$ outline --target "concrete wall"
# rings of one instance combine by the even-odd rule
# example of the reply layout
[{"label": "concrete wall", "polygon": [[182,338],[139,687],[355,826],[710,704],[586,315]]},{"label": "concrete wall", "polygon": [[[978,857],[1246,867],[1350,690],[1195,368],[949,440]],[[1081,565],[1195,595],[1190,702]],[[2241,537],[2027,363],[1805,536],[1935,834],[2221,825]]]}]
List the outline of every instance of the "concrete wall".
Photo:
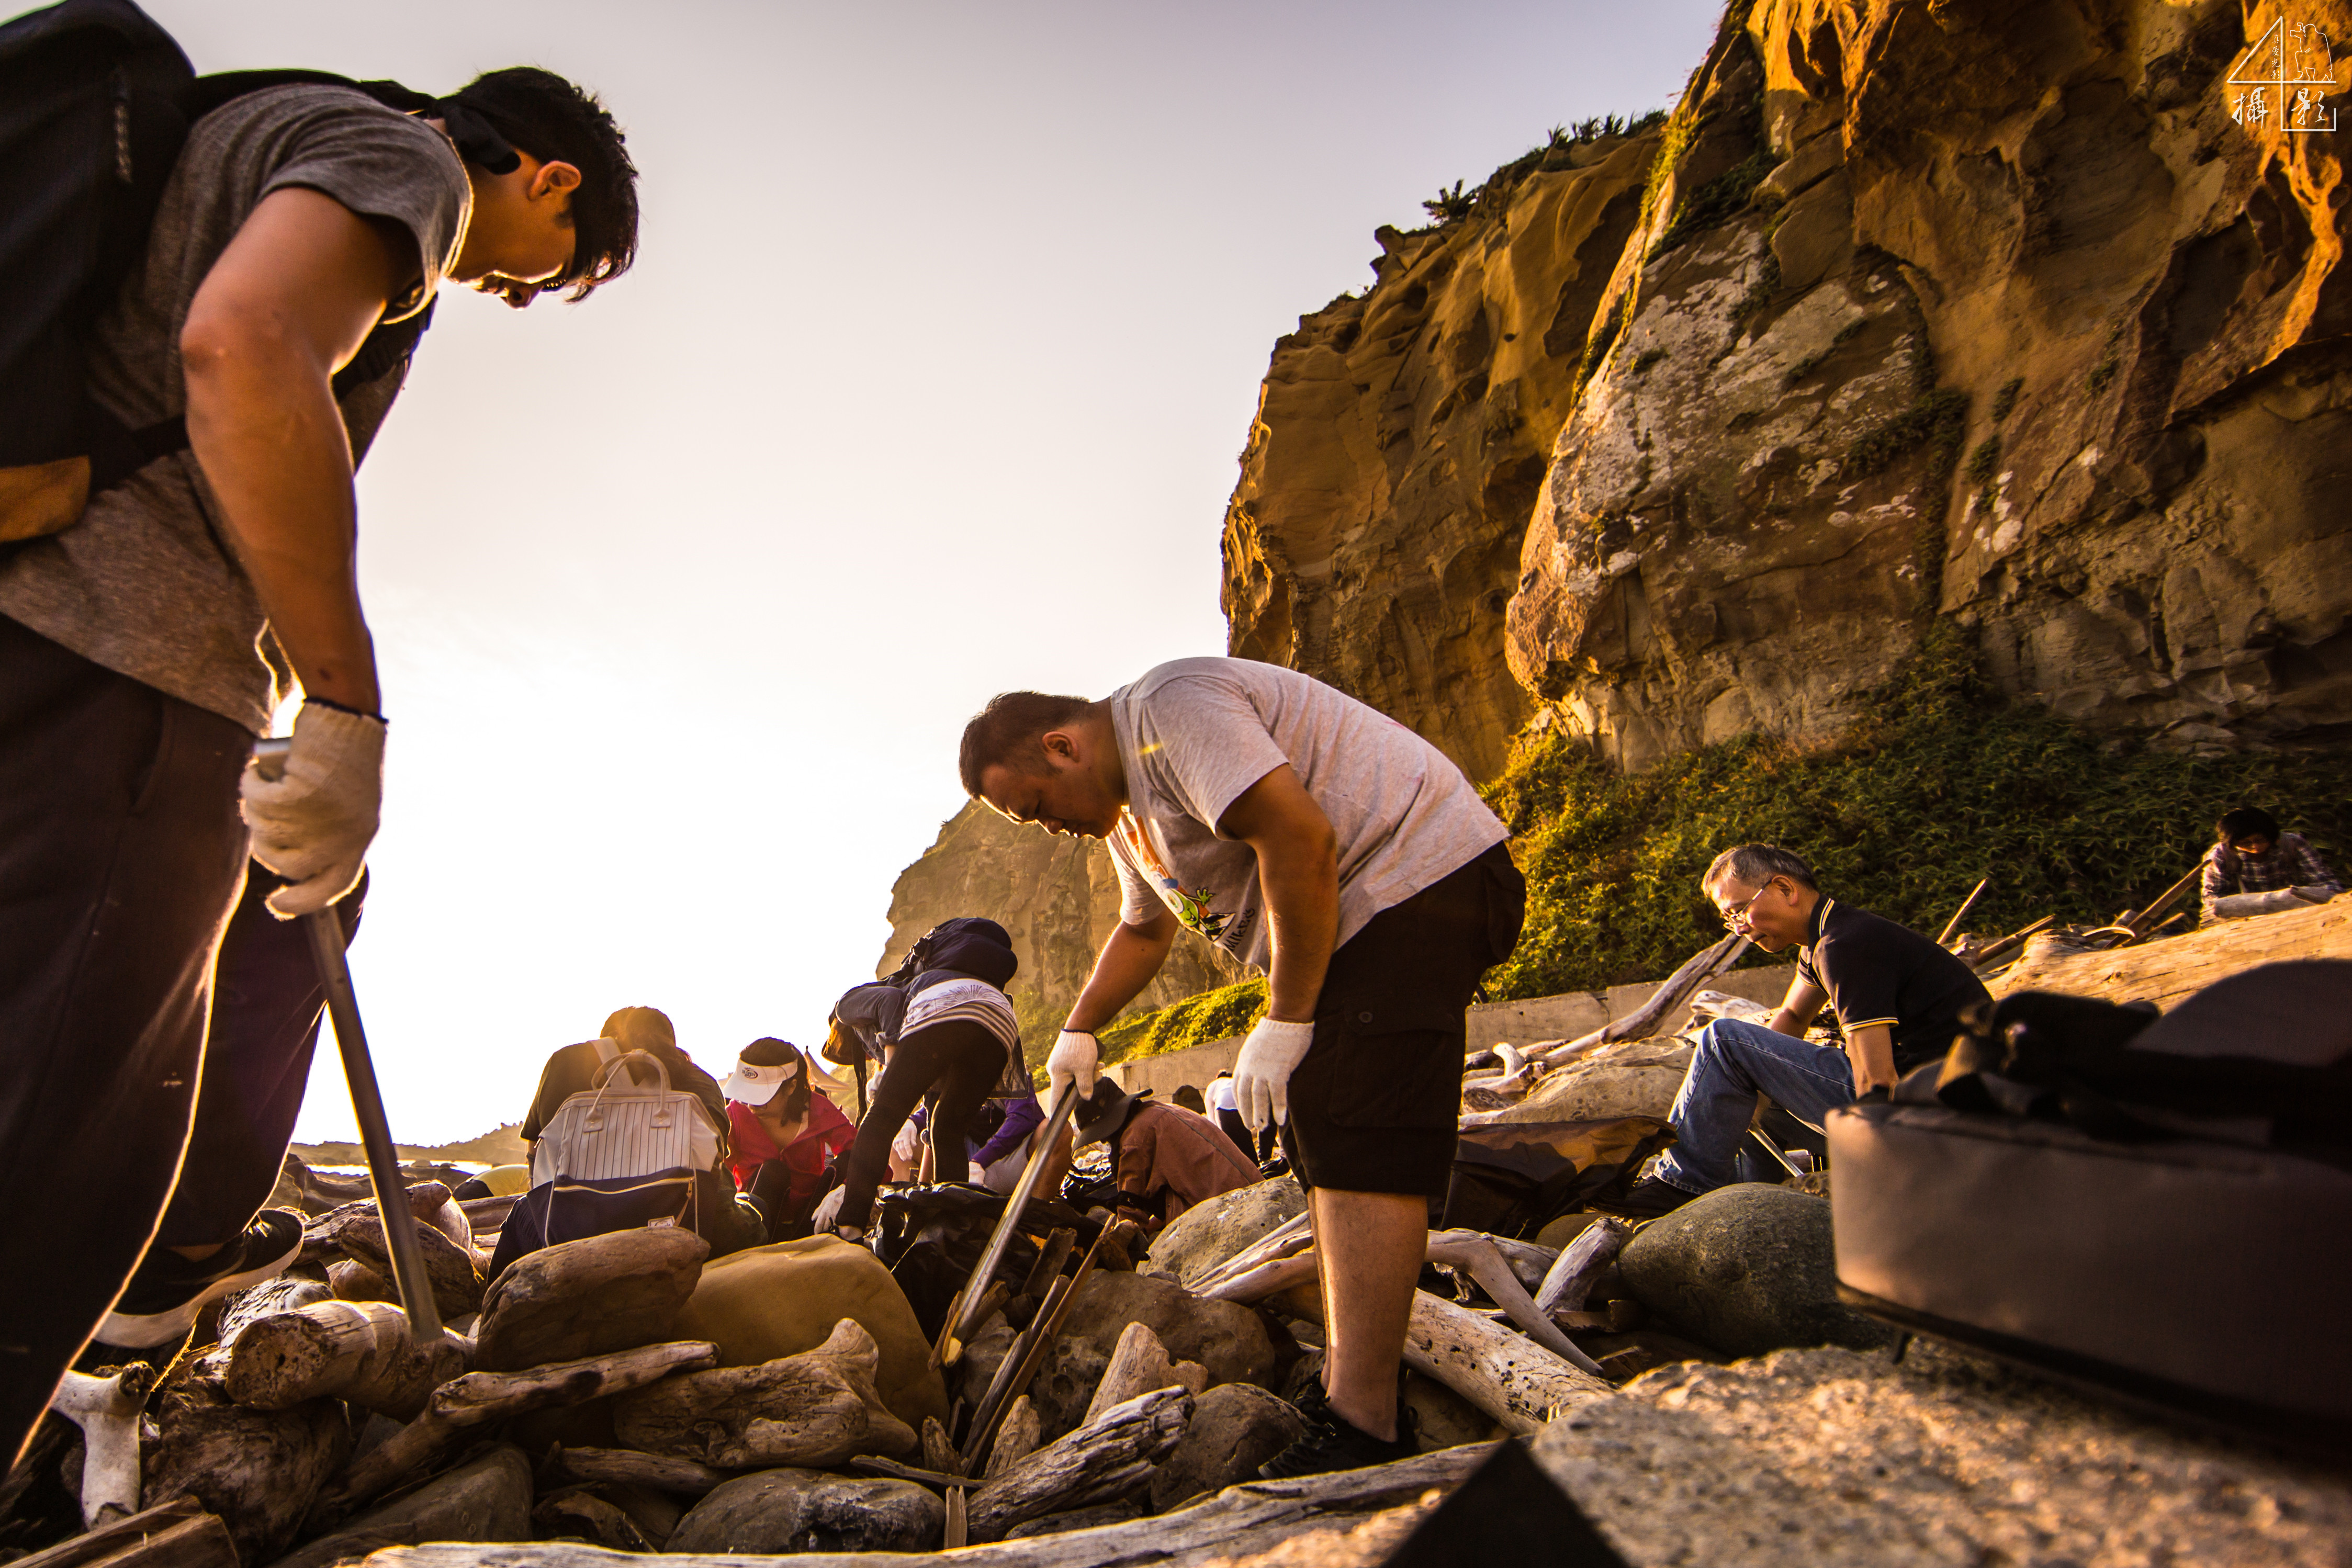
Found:
[{"label": "concrete wall", "polygon": [[[1576,993],[1472,1006],[1465,1019],[1468,1047],[1475,1053],[1504,1041],[1519,1045],[1575,1038],[1634,1011],[1649,1000],[1656,988],[1654,982],[1615,987],[1604,992]],[[1107,1067],[1104,1071],[1130,1092],[1149,1087],[1159,1101],[1171,1101],[1176,1087],[1188,1083],[1204,1089],[1219,1071],[1231,1067],[1243,1041],[1236,1037]],[[1776,1005],[1786,993],[1795,970],[1791,964],[1737,971],[1715,978],[1706,988],[1768,1005]],[[1672,1021],[1673,1032],[1689,1020],[1687,1009]]]}]

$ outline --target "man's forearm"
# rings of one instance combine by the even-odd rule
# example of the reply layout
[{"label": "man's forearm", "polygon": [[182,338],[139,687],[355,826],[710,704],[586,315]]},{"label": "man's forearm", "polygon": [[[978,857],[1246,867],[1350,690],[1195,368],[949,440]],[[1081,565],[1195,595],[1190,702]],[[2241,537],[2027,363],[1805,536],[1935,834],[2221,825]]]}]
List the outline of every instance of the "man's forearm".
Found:
[{"label": "man's forearm", "polygon": [[1165,916],[1152,926],[1139,928],[1121,922],[1102,948],[1087,985],[1068,1013],[1066,1029],[1094,1033],[1110,1021],[1150,983],[1163,965],[1173,940],[1175,923],[1172,916]]},{"label": "man's forearm", "polygon": [[1892,1031],[1883,1024],[1851,1030],[1845,1042],[1857,1097],[1878,1088],[1893,1089],[1897,1078],[1892,1051]]},{"label": "man's forearm", "polygon": [[1335,946],[1338,922],[1337,856],[1328,851],[1325,854],[1260,859],[1261,887],[1269,922],[1270,953],[1267,1017],[1286,1022],[1311,1022]]},{"label": "man's forearm", "polygon": [[371,638],[361,606],[356,576],[356,511],[348,435],[323,373],[296,350],[274,349],[264,337],[248,352],[188,366],[188,423],[191,447],[217,501],[236,553],[252,580],[272,630],[307,694],[367,712],[380,711],[381,702]]}]

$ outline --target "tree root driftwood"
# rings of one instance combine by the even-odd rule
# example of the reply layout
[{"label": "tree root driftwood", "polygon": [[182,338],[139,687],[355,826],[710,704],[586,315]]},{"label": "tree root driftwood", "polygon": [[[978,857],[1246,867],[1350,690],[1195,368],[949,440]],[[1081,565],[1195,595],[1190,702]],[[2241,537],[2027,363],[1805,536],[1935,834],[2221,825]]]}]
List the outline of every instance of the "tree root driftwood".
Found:
[{"label": "tree root driftwood", "polygon": [[1404,1359],[1408,1364],[1454,1389],[1515,1436],[1535,1433],[1559,1412],[1595,1398],[1614,1396],[1614,1387],[1601,1375],[1570,1364],[1523,1335],[1427,1291],[1415,1291],[1408,1324]]},{"label": "tree root driftwood", "polygon": [[1574,1040],[1528,1050],[1528,1060],[1556,1066],[1577,1059],[1615,1040],[1647,1038],[1685,998],[1709,977],[1735,965],[1749,946],[1749,938],[1734,932],[1690,958],[1657,987],[1647,1002],[1635,1011]]},{"label": "tree root driftwood", "polygon": [[971,1541],[996,1541],[1025,1521],[1120,1498],[1148,1484],[1156,1465],[1172,1453],[1191,1416],[1192,1395],[1181,1387],[1164,1387],[1108,1408],[1084,1426],[1020,1460],[969,1497],[966,1522]]},{"label": "tree root driftwood", "polygon": [[[1449,1448],[1384,1465],[1285,1480],[1247,1482],[1168,1514],[1083,1531],[969,1546],[948,1561],[957,1568],[1122,1568],[1255,1556],[1302,1532],[1418,1500],[1433,1490],[1452,1490],[1488,1457],[1495,1445],[1478,1444]],[[521,1542],[508,1544],[432,1544],[383,1550],[369,1559],[369,1568],[644,1568],[643,1559],[570,1542]],[[940,1568],[943,1559],[930,1552],[811,1552],[792,1557],[793,1568]],[[716,1554],[667,1553],[660,1568],[744,1568],[745,1559]]]},{"label": "tree root driftwood", "polygon": [[708,1342],[687,1341],[654,1345],[515,1373],[476,1372],[452,1380],[435,1391],[424,1414],[360,1458],[320,1497],[305,1524],[306,1534],[320,1535],[337,1527],[359,1507],[406,1476],[443,1458],[463,1441],[469,1429],[492,1421],[636,1389],[679,1372],[709,1367],[717,1360],[717,1347]]},{"label": "tree root driftwood", "polygon": [[625,1446],[721,1469],[824,1468],[862,1453],[904,1454],[917,1446],[917,1433],[885,1406],[875,1385],[880,1350],[869,1333],[854,1320],[843,1318],[820,1347],[752,1366],[717,1368],[674,1377],[618,1400],[614,1412],[614,1434]]},{"label": "tree root driftwood", "polygon": [[[1591,1375],[1600,1376],[1600,1368],[1576,1346],[1528,1293],[1491,1237],[1469,1230],[1431,1231],[1426,1254],[1430,1261],[1467,1272],[1523,1332],[1551,1354]],[[1246,1303],[1259,1301],[1319,1277],[1319,1259],[1310,1249],[1270,1260],[1198,1292],[1209,1298]]]}]

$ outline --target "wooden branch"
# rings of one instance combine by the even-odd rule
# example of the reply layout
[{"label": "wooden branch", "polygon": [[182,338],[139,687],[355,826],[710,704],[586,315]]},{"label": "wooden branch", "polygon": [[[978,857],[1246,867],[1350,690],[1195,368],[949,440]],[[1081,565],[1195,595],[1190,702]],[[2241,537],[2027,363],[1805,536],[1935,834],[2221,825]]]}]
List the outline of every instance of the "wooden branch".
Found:
[{"label": "wooden branch", "polygon": [[556,1445],[544,1463],[545,1479],[551,1483],[614,1484],[643,1486],[658,1491],[701,1497],[734,1477],[732,1473],[684,1459],[654,1455],[630,1448],[566,1448]]},{"label": "wooden branch", "polygon": [[1936,940],[1938,946],[1943,946],[1949,941],[1964,917],[1989,883],[1989,875],[1978,883],[1953,915]]},{"label": "wooden branch", "polygon": [[1404,1357],[1408,1364],[1448,1385],[1517,1436],[1538,1430],[1558,1411],[1614,1392],[1606,1379],[1576,1367],[1529,1339],[1426,1291],[1416,1291],[1412,1305]]},{"label": "wooden branch", "polygon": [[980,1455],[988,1449],[1009,1402],[1024,1394],[1056,1339],[1076,1291],[1091,1275],[1111,1226],[1104,1226],[1073,1274],[1057,1278],[1037,1314],[1006,1354],[976,1411],[960,1454],[961,1473],[970,1475]]},{"label": "wooden branch", "polygon": [[[955,1568],[1103,1568],[1107,1565],[1254,1558],[1299,1533],[1418,1500],[1431,1491],[1450,1492],[1492,1453],[1495,1444],[1460,1446],[1384,1465],[1232,1487],[1210,1499],[1166,1514],[1069,1534],[1052,1534],[965,1548],[950,1561]],[[488,1548],[474,1543],[440,1543],[383,1550],[371,1559],[372,1568],[631,1568],[637,1561],[574,1542],[512,1542]],[[792,1556],[789,1568],[942,1568],[943,1559],[931,1552],[812,1552]],[[721,1554],[667,1553],[659,1568],[747,1568],[746,1558]]]},{"label": "wooden branch", "polygon": [[965,1547],[969,1541],[969,1502],[966,1488],[953,1487],[947,1491],[942,1543],[943,1550],[954,1550]]},{"label": "wooden branch", "polygon": [[209,1517],[194,1496],[181,1495],[135,1513],[118,1517],[47,1549],[16,1559],[10,1568],[79,1568],[108,1559],[189,1520]]},{"label": "wooden branch", "polygon": [[431,1397],[424,1414],[362,1456],[321,1496],[306,1522],[310,1534],[323,1533],[342,1522],[352,1511],[405,1476],[440,1458],[463,1440],[467,1429],[492,1421],[636,1389],[679,1372],[712,1366],[718,1347],[708,1342],[688,1341],[653,1345],[514,1373],[475,1372],[445,1383]]},{"label": "wooden branch", "polygon": [[879,1455],[860,1455],[846,1462],[850,1469],[912,1481],[943,1491],[970,1486],[971,1479],[950,1469],[909,1465]]},{"label": "wooden branch", "polygon": [[982,1479],[992,1482],[1006,1475],[1038,1448],[1042,1437],[1042,1417],[1025,1394],[1014,1400],[1003,1420],[999,1425]]},{"label": "wooden branch", "polygon": [[1605,1044],[1623,1040],[1645,1038],[1685,997],[1707,978],[1736,963],[1748,946],[1748,937],[1733,932],[1686,961],[1655,988],[1649,999],[1633,1012],[1570,1041],[1529,1049],[1528,1059],[1556,1065],[1581,1057]]},{"label": "wooden branch", "polygon": [[426,1346],[413,1340],[405,1313],[388,1302],[328,1301],[248,1322],[226,1348],[223,1383],[229,1396],[240,1404],[280,1411],[312,1398],[331,1396],[404,1421],[418,1416],[435,1388],[467,1371],[465,1345],[447,1335]]},{"label": "wooden branch", "polygon": [[1311,1247],[1294,1255],[1268,1260],[1245,1273],[1194,1291],[1203,1299],[1253,1303],[1319,1277],[1319,1259]]},{"label": "wooden branch", "polygon": [[919,1451],[924,1466],[933,1470],[959,1477],[962,1475],[960,1461],[944,1426],[938,1417],[926,1416],[919,1435]]},{"label": "wooden branch", "polygon": [[1535,1293],[1534,1303],[1547,1317],[1580,1309],[1591,1286],[1617,1255],[1632,1234],[1632,1228],[1620,1219],[1605,1216],[1588,1226],[1559,1254]]},{"label": "wooden branch", "polygon": [[1427,1256],[1431,1261],[1467,1270],[1491,1301],[1503,1309],[1524,1333],[1555,1354],[1592,1375],[1601,1376],[1599,1366],[1570,1340],[1559,1326],[1543,1313],[1506,1262],[1491,1239],[1475,1231],[1431,1232]]},{"label": "wooden branch", "polygon": [[1531,1293],[1538,1288],[1559,1254],[1559,1249],[1537,1243],[1481,1232],[1473,1232],[1482,1236],[1500,1252],[1514,1274]]},{"label": "wooden branch", "polygon": [[106,1528],[104,1548],[85,1546],[102,1532],[92,1531],[47,1551],[17,1559],[16,1563],[37,1568],[239,1568],[239,1556],[223,1520],[197,1510],[176,1517],[154,1518],[152,1522],[123,1535],[111,1532],[163,1512],[161,1509],[120,1518]]},{"label": "wooden branch", "polygon": [[674,1376],[618,1401],[613,1415],[614,1434],[625,1445],[724,1469],[824,1468],[864,1452],[905,1453],[918,1446],[916,1431],[890,1412],[875,1387],[880,1352],[871,1334],[853,1319],[842,1318],[822,1346],[757,1365],[717,1368]]},{"label": "wooden branch", "polygon": [[1193,1362],[1174,1362],[1150,1326],[1139,1321],[1129,1322],[1123,1330],[1079,1426],[1087,1426],[1114,1407],[1172,1385],[1196,1396],[1205,1391],[1209,1376],[1204,1367]]},{"label": "wooden branch", "polygon": [[1153,1467],[1174,1450],[1191,1416],[1192,1395],[1180,1388],[1163,1388],[1115,1406],[1074,1432],[1033,1453],[971,1496],[968,1511],[969,1533],[976,1541],[1000,1541],[1012,1528],[1031,1519],[1120,1497],[1149,1482]]},{"label": "wooden branch", "polygon": [[1993,942],[1965,959],[1973,970],[1981,971],[2036,934],[2054,925],[2055,915],[2045,915],[2013,933]]},{"label": "wooden branch", "polygon": [[1302,1212],[1235,1254],[1202,1277],[1193,1291],[1202,1294],[1221,1281],[1238,1277],[1267,1260],[1292,1254],[1311,1244],[1311,1213]]},{"label": "wooden branch", "polygon": [[301,1274],[285,1273],[227,1297],[215,1328],[218,1347],[229,1347],[247,1325],[262,1318],[334,1299],[328,1283]]},{"label": "wooden branch", "polygon": [[2144,909],[2132,923],[2143,936],[2151,935],[2164,924],[2166,913],[2200,881],[2203,868],[2201,861]]}]

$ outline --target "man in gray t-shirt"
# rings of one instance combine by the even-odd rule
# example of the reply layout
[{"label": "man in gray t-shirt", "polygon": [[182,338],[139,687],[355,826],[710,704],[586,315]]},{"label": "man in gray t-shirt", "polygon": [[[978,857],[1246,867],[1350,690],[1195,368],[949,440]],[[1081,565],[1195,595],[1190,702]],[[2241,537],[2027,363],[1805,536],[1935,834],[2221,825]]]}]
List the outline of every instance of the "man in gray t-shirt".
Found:
[{"label": "man in gray t-shirt", "polygon": [[[285,880],[265,901],[278,919],[326,908],[355,886],[378,819],[384,728],[372,643],[356,590],[353,469],[397,393],[406,358],[390,336],[430,308],[445,278],[524,303],[546,288],[584,292],[627,268],[635,247],[635,172],[616,126],[592,96],[543,70],[494,71],[415,117],[344,87],[276,86],[234,97],[194,124],[168,178],[141,258],[90,336],[87,385],[99,409],[130,429],[152,433],[184,418],[186,439],[96,497],[61,529],[0,548],[0,1190],[26,1195],[71,1186],[72,1203],[16,1203],[0,1222],[0,1270],[40,1287],[0,1291],[0,1465],[14,1458],[58,1379],[119,1294],[154,1232],[178,1170],[202,1077],[278,1083],[295,1061],[232,1061],[240,1050],[290,1051],[286,1040],[206,1039],[215,959],[251,857]],[[143,1324],[183,1325],[202,1301],[282,1265],[247,1235],[158,1249],[133,1284]],[[298,683],[304,697],[282,779],[262,780],[245,765],[281,697]]]},{"label": "man in gray t-shirt", "polygon": [[1274,1478],[1379,1462],[1413,1453],[1412,1433],[1399,1427],[1395,1378],[1425,1245],[1428,1203],[1445,1194],[1458,1130],[1465,1009],[1484,970],[1509,956],[1523,917],[1524,884],[1507,855],[1506,830],[1456,767],[1422,737],[1351,697],[1291,670],[1246,660],[1200,657],[1161,664],[1100,702],[1022,692],[999,695],[965,729],[960,766],[966,790],[1013,820],[1108,841],[1122,887],[1122,914],[1047,1062],[1055,1094],[1094,1082],[1098,1053],[1095,1037],[1158,973],[1181,925],[1267,973],[1269,1003],[1234,1062],[1234,1093],[1250,1128],[1279,1124],[1291,1166],[1309,1190],[1328,1334],[1322,1396],[1306,1402],[1310,1433],[1265,1468]]}]

